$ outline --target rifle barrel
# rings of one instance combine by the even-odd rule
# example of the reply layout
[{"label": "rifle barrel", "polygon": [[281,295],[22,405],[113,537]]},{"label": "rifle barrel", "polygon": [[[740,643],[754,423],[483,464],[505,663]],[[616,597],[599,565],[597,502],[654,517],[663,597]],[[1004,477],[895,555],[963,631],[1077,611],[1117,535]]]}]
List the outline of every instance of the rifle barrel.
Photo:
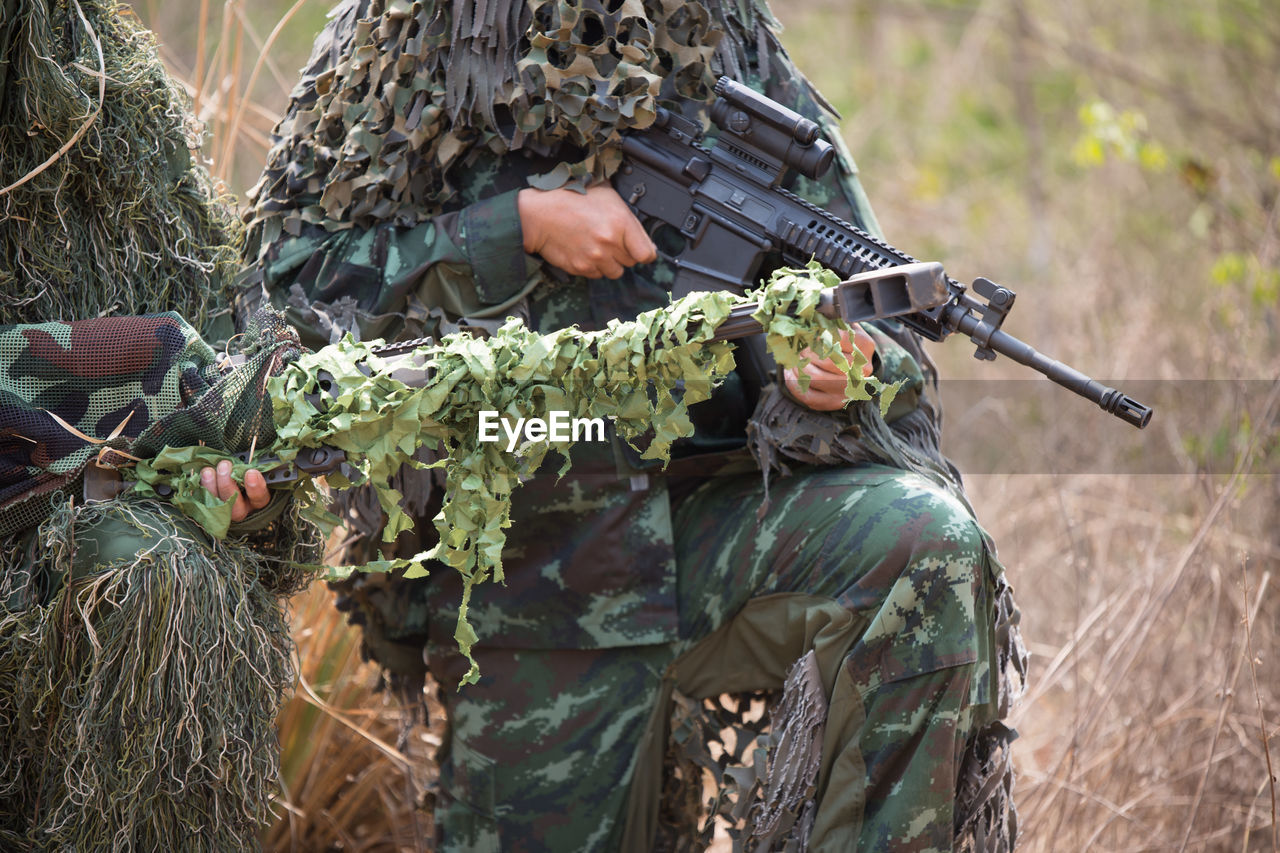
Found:
[{"label": "rifle barrel", "polygon": [[[986,346],[995,351],[1046,376],[1050,380],[1095,403],[1105,411],[1138,428],[1145,428],[1152,415],[1152,409],[1117,390],[1101,383],[1065,364],[1044,355],[1028,344],[1000,330],[991,333]],[[971,336],[980,329],[981,320],[969,313],[956,312],[955,331]]]}]

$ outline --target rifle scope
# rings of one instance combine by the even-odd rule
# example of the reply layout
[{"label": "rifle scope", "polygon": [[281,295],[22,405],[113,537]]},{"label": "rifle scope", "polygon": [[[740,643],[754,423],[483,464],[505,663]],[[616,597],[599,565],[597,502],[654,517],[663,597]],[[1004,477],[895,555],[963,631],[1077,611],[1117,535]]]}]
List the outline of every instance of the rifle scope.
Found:
[{"label": "rifle scope", "polygon": [[827,171],[835,154],[831,144],[820,138],[820,128],[816,123],[726,77],[721,77],[714,88],[717,99],[711,106],[710,115],[713,122],[719,127],[739,156],[764,155],[763,159],[777,161],[810,178],[819,178]]}]

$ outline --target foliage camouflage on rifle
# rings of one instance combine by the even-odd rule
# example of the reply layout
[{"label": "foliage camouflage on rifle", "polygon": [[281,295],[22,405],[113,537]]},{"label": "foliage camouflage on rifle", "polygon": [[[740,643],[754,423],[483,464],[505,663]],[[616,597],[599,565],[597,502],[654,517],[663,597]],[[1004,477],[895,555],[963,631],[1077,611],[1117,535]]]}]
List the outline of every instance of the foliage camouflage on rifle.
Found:
[{"label": "foliage camouflage on rifle", "polygon": [[[667,461],[673,440],[693,433],[687,407],[702,400],[733,369],[732,346],[710,339],[733,305],[754,298],[774,355],[782,366],[800,365],[806,346],[822,357],[839,352],[839,323],[817,312],[819,293],[833,282],[816,267],[808,270],[779,270],[760,291],[740,298],[724,291],[695,293],[627,322],[613,322],[601,331],[584,331],[571,327],[540,335],[513,320],[485,339],[455,333],[426,351],[423,385],[409,386],[390,375],[370,345],[348,340],[299,357],[270,382],[278,440],[262,450],[289,462],[307,447],[330,446],[342,450],[359,473],[354,482],[370,484],[387,516],[383,537],[388,542],[413,526],[390,479],[423,445],[436,452],[446,475],[446,503],[434,522],[440,539],[430,551],[398,560],[374,560],[358,568],[369,572],[411,567],[408,577],[422,576],[426,559],[439,559],[464,577],[455,638],[466,655],[476,639],[466,617],[473,585],[503,578],[502,557],[513,489],[542,466],[550,450],[562,455],[561,473],[567,470],[570,441],[525,442],[512,452],[479,440],[479,412],[489,410],[512,419],[563,410],[572,418],[608,418],[625,440],[653,433],[643,458]],[[197,471],[213,457],[142,460],[128,472],[144,495],[159,483],[173,487],[175,503],[187,510],[192,502],[209,503]],[[861,376],[861,355],[844,364],[851,399],[870,400],[886,388],[877,378]],[[313,483],[303,482],[297,495],[315,519],[330,528],[339,521],[324,510],[325,498]],[[328,480],[339,488],[355,484],[336,474]],[[893,392],[880,396],[884,406]],[[475,681],[474,668],[464,680]]]}]

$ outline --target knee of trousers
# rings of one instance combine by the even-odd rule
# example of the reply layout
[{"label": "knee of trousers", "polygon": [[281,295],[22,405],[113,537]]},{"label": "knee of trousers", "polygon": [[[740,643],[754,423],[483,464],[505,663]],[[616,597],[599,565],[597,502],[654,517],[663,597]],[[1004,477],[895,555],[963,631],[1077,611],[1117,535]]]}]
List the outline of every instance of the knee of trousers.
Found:
[{"label": "knee of trousers", "polygon": [[877,524],[869,527],[868,538],[883,540],[870,562],[839,598],[844,606],[867,617],[869,626],[848,660],[866,688],[977,661],[981,651],[990,582],[990,562],[987,540],[968,508],[958,499],[931,484],[904,477],[876,496],[881,506]]},{"label": "knee of trousers", "polygon": [[978,587],[989,565],[987,538],[968,507],[953,495],[937,488],[909,495],[901,504],[901,511],[906,521],[902,529],[897,551],[889,554],[890,565],[900,560],[900,576],[911,577],[914,581]]}]

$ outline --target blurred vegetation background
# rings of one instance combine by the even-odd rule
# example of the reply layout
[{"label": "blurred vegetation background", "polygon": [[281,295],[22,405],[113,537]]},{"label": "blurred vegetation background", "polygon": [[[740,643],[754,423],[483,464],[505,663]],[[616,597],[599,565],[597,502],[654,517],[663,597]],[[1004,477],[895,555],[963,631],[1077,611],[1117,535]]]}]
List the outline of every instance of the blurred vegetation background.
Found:
[{"label": "blurred vegetation background", "polygon": [[[1018,291],[1019,305],[1004,328],[1045,352],[1158,406],[1153,424],[1141,434],[1063,391],[1049,391],[1008,360],[979,364],[959,339],[931,347],[945,377],[949,446],[963,468],[981,519],[994,535],[1017,590],[1033,660],[1031,684],[1017,719],[1022,850],[1276,850],[1280,601],[1272,575],[1280,564],[1280,443],[1276,427],[1280,345],[1280,16],[1267,0],[790,0],[775,5],[791,55],[843,115],[843,130],[888,239],[919,258],[940,260],[961,281],[985,274]],[[411,850],[427,836],[427,817],[413,808],[429,786],[433,730],[419,726],[400,739],[399,710],[372,691],[378,675],[358,660],[353,639],[318,588],[297,602],[295,619],[304,683],[281,723],[287,761],[281,817],[267,839],[273,849]],[[187,83],[208,133],[210,167],[241,198],[256,178],[272,127],[328,9],[327,0],[138,1],[134,9],[157,33],[166,63]]]}]

